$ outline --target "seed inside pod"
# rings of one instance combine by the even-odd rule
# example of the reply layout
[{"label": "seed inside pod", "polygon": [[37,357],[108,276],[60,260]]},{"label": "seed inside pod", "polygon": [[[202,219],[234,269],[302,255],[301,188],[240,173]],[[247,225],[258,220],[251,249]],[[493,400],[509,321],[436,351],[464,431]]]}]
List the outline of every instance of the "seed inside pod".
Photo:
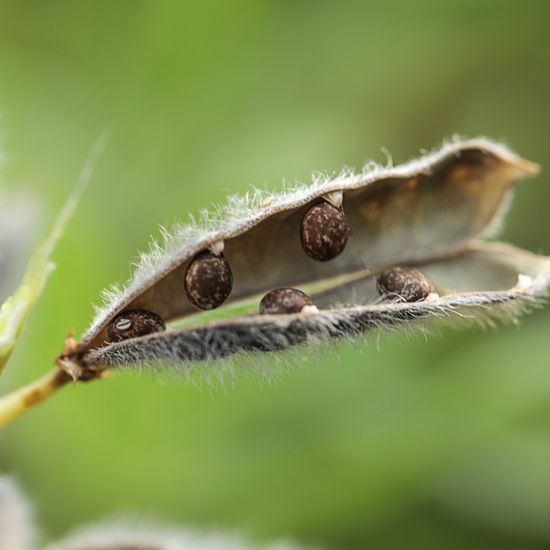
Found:
[{"label": "seed inside pod", "polygon": [[331,260],[340,254],[344,249],[348,240],[351,230],[346,215],[343,210],[324,200],[312,206],[305,214],[301,223],[301,238],[302,246],[307,255],[317,261],[323,262]]},{"label": "seed inside pod", "polygon": [[379,276],[377,282],[377,288],[381,295],[388,298],[396,298],[406,302],[414,302],[426,299],[430,294],[435,292],[433,285],[429,278],[423,273],[415,268],[405,267],[395,267],[383,271]]},{"label": "seed inside pod", "polygon": [[165,330],[165,324],[162,318],[158,315],[150,311],[137,309],[123,312],[113,319],[108,327],[108,338],[110,342],[116,342],[148,334]]},{"label": "seed inside pod", "polygon": [[210,310],[219,307],[229,296],[232,290],[233,282],[232,272],[228,263],[223,254],[215,254],[208,250],[200,253],[194,258],[188,267],[185,276],[184,285],[187,296],[192,303],[197,307],[204,310]]},{"label": "seed inside pod", "polygon": [[300,290],[293,288],[278,288],[271,291],[264,296],[260,302],[259,311],[260,314],[285,314],[301,312],[304,307],[309,306],[314,306],[309,296]]}]

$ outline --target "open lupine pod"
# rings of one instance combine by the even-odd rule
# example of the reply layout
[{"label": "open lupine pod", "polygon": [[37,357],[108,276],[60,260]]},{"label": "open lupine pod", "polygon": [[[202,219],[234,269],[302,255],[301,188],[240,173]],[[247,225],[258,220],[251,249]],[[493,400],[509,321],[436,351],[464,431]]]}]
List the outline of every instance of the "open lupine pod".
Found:
[{"label": "open lupine pod", "polygon": [[[514,155],[506,147],[481,138],[449,143],[437,151],[395,168],[369,164],[359,174],[345,173],[333,179],[327,177],[277,195],[232,200],[218,223],[181,227],[141,258],[141,263],[125,288],[106,291],[106,303],[80,341],[69,340],[56,362],[76,378],[89,378],[109,367],[165,363],[171,365],[220,359],[240,352],[280,351],[297,344],[351,336],[375,328],[382,328],[422,318],[490,320],[494,318],[513,318],[547,293],[550,277],[550,260],[506,245],[479,241],[493,233],[506,208],[512,186],[517,180],[537,173],[539,167]],[[429,283],[429,291],[398,300],[388,299],[384,284],[388,269],[415,268]],[[262,298],[275,289],[299,288],[316,305],[293,312],[272,313],[258,310]],[[162,329],[162,323],[148,323],[148,333],[132,332],[133,337],[114,342],[109,336],[122,313],[135,311],[147,312],[167,325],[167,330],[150,331],[151,326]],[[209,281],[189,280],[207,272]],[[214,310],[210,312],[197,312],[196,306]],[[209,260],[214,262],[200,266],[192,263]]]}]

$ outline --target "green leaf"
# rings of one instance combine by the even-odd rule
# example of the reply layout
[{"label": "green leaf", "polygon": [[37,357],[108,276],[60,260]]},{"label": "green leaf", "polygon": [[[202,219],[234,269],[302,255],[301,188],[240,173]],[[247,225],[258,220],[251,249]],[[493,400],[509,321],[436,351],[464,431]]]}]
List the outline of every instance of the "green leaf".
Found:
[{"label": "green leaf", "polygon": [[50,260],[56,245],[63,233],[77,205],[84,190],[90,179],[97,159],[104,147],[107,139],[104,133],[92,147],[75,187],[58,216],[51,231],[45,240],[37,246],[30,260],[22,280],[14,294],[5,300],[0,309],[0,376],[4,373],[9,359],[15,347],[30,312],[45,288],[46,282],[56,265]]}]

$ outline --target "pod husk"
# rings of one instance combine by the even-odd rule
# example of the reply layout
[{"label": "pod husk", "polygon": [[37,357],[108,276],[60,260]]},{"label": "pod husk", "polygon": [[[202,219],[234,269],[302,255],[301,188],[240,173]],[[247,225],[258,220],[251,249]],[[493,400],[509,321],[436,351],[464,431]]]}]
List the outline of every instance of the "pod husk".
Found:
[{"label": "pod husk", "polygon": [[[140,264],[125,288],[107,291],[107,302],[79,343],[63,356],[85,369],[120,365],[213,360],[243,351],[277,351],[304,342],[345,336],[421,317],[443,316],[468,309],[468,315],[485,317],[514,316],[545,293],[548,285],[548,260],[504,245],[484,244],[476,241],[495,233],[508,204],[512,186],[517,180],[536,174],[539,167],[516,156],[505,147],[483,138],[447,143],[437,151],[397,167],[369,164],[358,174],[345,173],[333,179],[318,177],[313,183],[267,197],[259,192],[254,198],[232,199],[217,221],[184,226],[165,236],[164,246],[154,244],[150,253],[142,256]],[[334,280],[334,284],[312,298],[321,309],[320,314],[248,315],[183,329],[167,331],[114,344],[106,344],[106,326],[118,313],[132,309],[146,309],[159,314],[168,324],[196,313],[183,288],[184,274],[191,259],[202,250],[221,246],[233,272],[234,288],[226,306],[279,287],[299,287]],[[353,232],[344,251],[330,262],[315,262],[304,253],[300,240],[300,224],[305,211],[321,199],[332,200],[341,193],[342,206]],[[441,298],[412,304],[374,304],[375,274],[392,265],[415,265],[432,277]]]}]

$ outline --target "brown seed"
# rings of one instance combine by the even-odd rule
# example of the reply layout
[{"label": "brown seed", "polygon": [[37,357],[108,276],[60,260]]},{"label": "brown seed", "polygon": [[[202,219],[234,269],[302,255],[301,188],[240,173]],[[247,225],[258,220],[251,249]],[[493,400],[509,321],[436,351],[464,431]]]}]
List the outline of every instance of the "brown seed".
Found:
[{"label": "brown seed", "polygon": [[338,208],[325,200],[311,207],[305,214],[301,223],[301,238],[302,246],[307,255],[313,259],[322,262],[331,260],[340,254],[345,247],[351,232],[347,218],[342,208]]},{"label": "brown seed", "polygon": [[116,342],[131,338],[165,330],[165,324],[162,318],[158,315],[150,311],[137,309],[123,312],[113,319],[108,326],[108,338],[110,342]]},{"label": "brown seed", "polygon": [[395,267],[383,271],[379,276],[377,282],[377,288],[381,295],[388,298],[395,298],[407,302],[414,302],[426,299],[429,294],[435,292],[433,285],[429,278],[423,273],[415,268],[405,267]]},{"label": "brown seed", "polygon": [[259,310],[259,314],[281,314],[298,313],[306,306],[312,306],[313,304],[309,296],[300,290],[293,288],[278,288],[271,291],[263,297],[260,303]]},{"label": "brown seed", "polygon": [[196,256],[191,262],[188,267],[185,276],[184,285],[187,296],[192,303],[197,307],[204,310],[210,310],[219,307],[229,296],[232,290],[233,282],[232,272],[228,263],[223,254],[215,254],[210,251],[203,251]]}]

